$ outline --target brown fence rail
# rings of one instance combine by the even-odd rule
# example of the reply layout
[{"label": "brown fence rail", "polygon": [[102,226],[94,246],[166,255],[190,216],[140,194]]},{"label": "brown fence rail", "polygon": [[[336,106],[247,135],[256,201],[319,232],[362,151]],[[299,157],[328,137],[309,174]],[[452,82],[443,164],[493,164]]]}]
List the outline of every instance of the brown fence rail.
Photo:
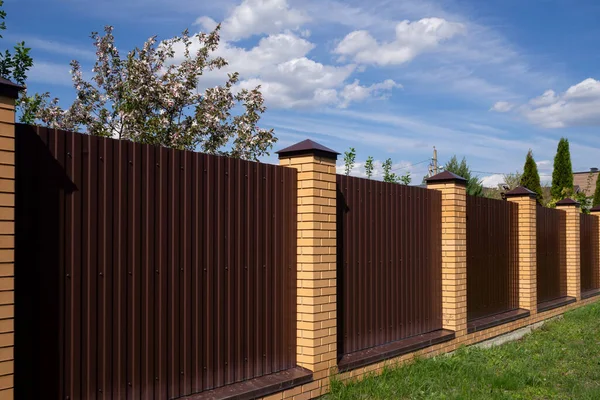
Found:
[{"label": "brown fence rail", "polygon": [[600,278],[599,274],[600,258],[599,250],[600,242],[599,237],[598,218],[591,215],[581,214],[581,222],[580,226],[581,232],[580,238],[581,242],[581,248],[580,252],[581,262],[581,291],[588,291],[600,288]]},{"label": "brown fence rail", "polygon": [[565,247],[566,215],[564,211],[537,206],[537,297],[538,303],[552,300],[566,296],[567,292],[566,283],[566,260]]},{"label": "brown fence rail", "polygon": [[515,203],[473,196],[467,196],[467,309],[468,321],[500,313],[518,308],[518,243],[517,230],[518,209]]},{"label": "brown fence rail", "polygon": [[436,191],[352,177],[337,175],[338,201],[337,231],[338,249],[338,354],[343,355],[416,335],[441,329],[441,194]]},{"label": "brown fence rail", "polygon": [[17,191],[18,327],[17,392],[18,398],[105,399],[171,399],[295,367],[296,249],[296,170],[281,167],[47,129],[17,125]]}]

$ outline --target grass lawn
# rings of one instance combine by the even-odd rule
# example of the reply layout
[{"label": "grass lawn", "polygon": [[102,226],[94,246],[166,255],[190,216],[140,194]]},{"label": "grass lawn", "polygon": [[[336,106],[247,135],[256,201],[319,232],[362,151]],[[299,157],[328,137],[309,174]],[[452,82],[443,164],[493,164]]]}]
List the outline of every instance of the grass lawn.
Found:
[{"label": "grass lawn", "polygon": [[324,399],[589,399],[600,400],[600,302],[566,313],[563,319],[552,321],[520,340],[488,349],[462,348],[451,356],[441,356],[431,359],[417,359],[413,363],[397,368],[388,368],[379,376],[369,376],[363,380],[345,385],[337,380],[332,383],[331,392]]}]

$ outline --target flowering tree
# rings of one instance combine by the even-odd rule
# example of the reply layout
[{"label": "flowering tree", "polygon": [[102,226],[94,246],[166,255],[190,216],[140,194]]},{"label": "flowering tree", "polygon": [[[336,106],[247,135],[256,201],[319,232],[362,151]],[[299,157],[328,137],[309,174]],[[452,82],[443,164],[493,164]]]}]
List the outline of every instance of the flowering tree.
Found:
[{"label": "flowering tree", "polygon": [[[190,36],[186,30],[181,36],[157,43],[156,37],[149,38],[141,49],[135,48],[122,59],[114,43],[113,27],[107,26],[103,35],[92,33],[97,59],[93,68],[93,76],[90,82],[84,79],[80,64],[76,61],[71,62],[71,73],[77,98],[67,110],[60,108],[58,99],[51,100],[48,93],[44,94],[36,114],[38,123],[50,127],[68,130],[84,129],[91,135],[105,136],[180,149],[194,150],[199,149],[204,152],[254,160],[266,154],[276,141],[272,130],[260,129],[257,125],[266,108],[259,87],[251,90],[237,90],[238,73],[229,74],[225,85],[209,88],[202,92],[198,89],[199,79],[205,72],[221,68],[228,64],[222,57],[210,57],[219,44],[219,26],[210,34],[202,33]],[[175,56],[183,57],[182,62],[176,62]]]}]

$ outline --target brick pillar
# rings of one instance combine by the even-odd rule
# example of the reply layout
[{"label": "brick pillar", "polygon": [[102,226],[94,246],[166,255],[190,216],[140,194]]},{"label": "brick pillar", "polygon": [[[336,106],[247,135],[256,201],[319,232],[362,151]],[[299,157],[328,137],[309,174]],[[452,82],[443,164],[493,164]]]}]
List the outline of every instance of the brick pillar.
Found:
[{"label": "brick pillar", "polygon": [[596,217],[596,225],[598,229],[597,236],[596,236],[598,240],[597,247],[597,254],[596,259],[597,263],[596,268],[596,272],[595,276],[597,277],[596,287],[600,287],[600,206],[596,206],[590,210],[591,215],[597,216]]},{"label": "brick pillar", "polygon": [[337,365],[336,265],[336,162],[338,153],[310,140],[306,140],[278,152],[281,165],[298,169],[298,175],[297,298],[297,364],[312,371],[315,380],[329,377],[329,369]]},{"label": "brick pillar", "polygon": [[519,187],[505,194],[508,201],[517,203],[518,207],[518,225],[517,229],[518,241],[518,275],[519,307],[523,309],[529,310],[532,315],[537,313],[537,207],[537,194],[524,187]]},{"label": "brick pillar", "polygon": [[0,78],[0,400],[14,399],[14,248],[15,220],[14,216],[15,198],[15,101],[21,88],[4,79]]},{"label": "brick pillar", "polygon": [[567,296],[573,297],[580,301],[581,297],[580,274],[580,219],[581,209],[579,203],[571,199],[564,199],[556,204],[557,209],[561,209],[566,211],[566,264],[567,286]]},{"label": "brick pillar", "polygon": [[442,191],[442,308],[443,328],[454,331],[457,337],[467,334],[467,276],[466,211],[466,179],[446,171],[427,179],[427,185],[429,189]]}]

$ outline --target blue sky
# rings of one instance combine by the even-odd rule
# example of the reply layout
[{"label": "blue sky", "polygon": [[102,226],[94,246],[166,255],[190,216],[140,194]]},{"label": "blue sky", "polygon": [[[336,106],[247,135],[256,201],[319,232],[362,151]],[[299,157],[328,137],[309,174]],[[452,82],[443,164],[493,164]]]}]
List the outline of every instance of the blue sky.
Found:
[{"label": "blue sky", "polygon": [[[66,106],[72,98],[68,62],[75,57],[89,70],[95,57],[88,34],[109,24],[114,26],[118,47],[125,50],[141,45],[150,35],[169,38],[188,28],[193,32],[210,30],[216,22],[223,22],[222,43],[217,53],[230,61],[229,70],[241,72],[241,86],[262,85],[268,108],[261,125],[274,128],[279,139],[274,151],[308,137],[341,152],[351,146],[356,147],[358,166],[354,174],[361,175],[361,163],[370,155],[381,161],[391,156],[398,173],[411,172],[417,182],[426,173],[427,163],[410,166],[429,158],[435,145],[442,164],[454,154],[464,156],[489,186],[501,181],[500,174],[521,169],[527,150],[532,147],[544,181],[548,179],[557,142],[561,136],[569,137],[574,169],[583,171],[600,166],[600,70],[600,2],[591,0],[469,1],[390,0],[356,1],[316,0],[240,0],[230,1],[172,0],[168,2],[156,0],[6,0],[8,30],[4,42],[23,40],[32,48],[36,66],[30,73],[29,89],[58,96]],[[206,85],[218,84],[219,74],[206,76]],[[273,155],[263,161],[277,162]]]}]

